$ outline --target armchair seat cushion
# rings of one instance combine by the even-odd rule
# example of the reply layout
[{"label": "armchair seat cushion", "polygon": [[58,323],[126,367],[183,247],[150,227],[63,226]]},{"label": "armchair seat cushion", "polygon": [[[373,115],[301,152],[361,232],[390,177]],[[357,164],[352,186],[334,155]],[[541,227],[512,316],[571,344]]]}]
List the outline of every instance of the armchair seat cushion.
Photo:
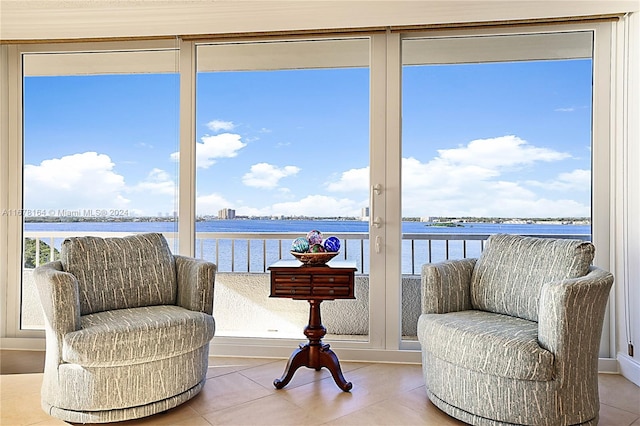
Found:
[{"label": "armchair seat cushion", "polygon": [[554,355],[549,351],[541,347],[538,342],[538,323],[524,319],[483,311],[469,310],[442,314],[423,314],[419,320],[418,332],[423,350],[429,355],[449,363],[480,373],[508,378],[533,381],[548,381],[554,379]]},{"label": "armchair seat cushion", "polygon": [[88,367],[110,367],[144,363],[178,356],[192,351],[208,343],[214,336],[214,321],[212,316],[205,313],[192,311],[173,305],[159,305],[153,306],[113,310],[81,316],[81,329],[63,335],[62,361]]}]

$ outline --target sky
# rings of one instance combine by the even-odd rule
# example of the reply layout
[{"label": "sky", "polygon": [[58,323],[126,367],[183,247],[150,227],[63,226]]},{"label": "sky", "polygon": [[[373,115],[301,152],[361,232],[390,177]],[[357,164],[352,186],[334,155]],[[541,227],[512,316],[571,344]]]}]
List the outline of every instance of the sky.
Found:
[{"label": "sky", "polygon": [[[587,60],[403,67],[402,93],[402,214],[406,217],[444,216],[473,217],[590,217],[591,112],[591,61]],[[199,73],[197,79],[196,122],[196,214],[215,216],[222,207],[235,209],[237,215],[336,216],[359,217],[369,198],[369,70],[360,68]],[[128,216],[171,215],[176,209],[179,156],[179,80],[176,74],[26,77],[24,99],[24,165],[25,209],[43,212],[67,210],[126,212]]]}]

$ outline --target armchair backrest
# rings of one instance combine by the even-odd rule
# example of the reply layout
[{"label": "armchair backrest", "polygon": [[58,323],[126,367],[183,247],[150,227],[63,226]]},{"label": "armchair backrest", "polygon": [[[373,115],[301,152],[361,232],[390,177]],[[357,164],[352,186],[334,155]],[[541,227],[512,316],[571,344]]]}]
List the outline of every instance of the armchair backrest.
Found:
[{"label": "armchair backrest", "polygon": [[72,274],[77,278],[79,286],[80,315],[116,309],[165,304],[175,304],[177,288],[175,260],[164,237],[156,232],[115,238],[104,238],[89,236],[68,238],[64,240],[61,249],[61,262],[64,271]]},{"label": "armchair backrest", "polygon": [[595,253],[593,244],[579,240],[526,237],[517,235],[497,234],[489,237],[486,247],[476,263],[471,277],[471,302],[474,309],[489,311],[518,317],[538,322],[538,309],[541,287],[547,282],[581,277],[587,274]]}]

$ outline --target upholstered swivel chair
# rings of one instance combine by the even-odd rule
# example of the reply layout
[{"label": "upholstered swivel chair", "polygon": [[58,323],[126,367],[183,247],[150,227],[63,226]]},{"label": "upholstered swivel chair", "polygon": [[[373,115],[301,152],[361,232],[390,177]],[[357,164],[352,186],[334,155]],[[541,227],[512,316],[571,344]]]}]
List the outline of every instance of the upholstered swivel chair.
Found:
[{"label": "upholstered swivel chair", "polygon": [[453,417],[474,425],[539,425],[558,426],[584,424],[597,425],[599,409],[598,386],[598,353],[604,314],[613,278],[609,272],[591,266],[595,247],[590,243],[577,240],[535,238],[512,235],[492,235],[480,258],[449,261],[424,265],[422,271],[422,313],[418,322],[418,337],[421,344],[423,369],[429,399],[438,407]]},{"label": "upholstered swivel chair", "polygon": [[209,343],[214,334],[213,293],[216,266],[211,263],[172,254],[162,234],[141,234],[119,238],[78,237],[65,239],[61,249],[61,259],[36,268],[34,273],[45,316],[46,342],[46,356],[42,390],[42,408],[52,416],[74,423],[104,423],[137,418],[168,410],[198,394],[205,382],[208,363]]}]

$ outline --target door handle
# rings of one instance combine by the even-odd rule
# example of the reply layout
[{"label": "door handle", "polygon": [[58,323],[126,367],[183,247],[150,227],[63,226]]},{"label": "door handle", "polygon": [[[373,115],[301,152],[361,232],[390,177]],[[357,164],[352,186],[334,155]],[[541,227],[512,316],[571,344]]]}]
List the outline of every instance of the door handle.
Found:
[{"label": "door handle", "polygon": [[375,216],[375,200],[374,195],[380,195],[382,191],[382,184],[376,184],[371,186],[370,202],[371,206],[369,214],[370,220],[370,227],[374,227],[379,228],[382,226],[382,218],[378,216]]},{"label": "door handle", "polygon": [[381,251],[381,238],[380,236],[376,236],[375,241],[375,249],[376,253],[380,253]]}]

